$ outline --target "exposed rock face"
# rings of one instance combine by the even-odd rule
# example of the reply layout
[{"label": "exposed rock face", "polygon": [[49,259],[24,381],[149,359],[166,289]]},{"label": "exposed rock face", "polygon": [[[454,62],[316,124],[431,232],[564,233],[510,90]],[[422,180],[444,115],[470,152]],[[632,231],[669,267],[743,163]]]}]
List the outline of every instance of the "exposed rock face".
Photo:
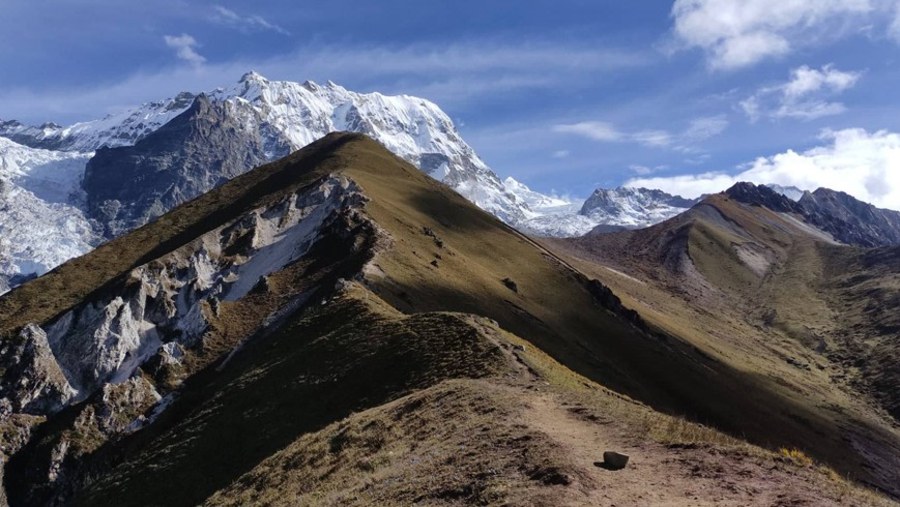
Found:
[{"label": "exposed rock face", "polygon": [[83,184],[87,196],[88,214],[103,225],[105,236],[110,238],[142,225],[169,210],[270,159],[267,148],[276,150],[275,156],[284,156],[289,150],[289,145],[267,146],[261,135],[259,122],[239,122],[228,103],[214,102],[202,95],[196,98],[189,109],[133,146],[99,149],[86,166]]},{"label": "exposed rock face", "polygon": [[41,328],[32,324],[25,327],[16,338],[2,340],[4,345],[0,349],[0,363],[4,367],[3,379],[0,388],[3,397],[0,401],[6,408],[0,408],[0,419],[4,419],[11,413],[47,414],[56,412],[72,399],[75,392],[69,384],[54,356],[45,333]]},{"label": "exposed rock face", "polygon": [[726,191],[726,195],[734,199],[747,204],[763,206],[777,212],[798,214],[808,223],[828,233],[837,240],[846,244],[864,247],[890,246],[900,244],[900,212],[878,208],[858,200],[845,193],[822,188],[812,192],[807,192],[796,202],[769,187],[743,182],[735,185]]},{"label": "exposed rock face", "polygon": [[796,203],[784,195],[769,187],[762,185],[757,185],[747,182],[739,182],[724,192],[731,198],[744,203],[757,206],[763,206],[777,212],[793,212],[797,211]]},{"label": "exposed rock face", "polygon": [[49,343],[66,377],[77,391],[77,399],[84,399],[107,383],[125,382],[139,366],[163,348],[173,357],[180,346],[191,347],[207,328],[212,301],[233,301],[243,298],[268,274],[278,271],[307,252],[318,237],[319,231],[336,211],[361,206],[363,197],[356,185],[344,178],[328,178],[305,193],[293,194],[277,203],[251,212],[230,223],[204,234],[187,245],[156,261],[134,268],[120,289],[70,310],[46,326]]},{"label": "exposed rock face", "polygon": [[858,200],[846,193],[821,188],[813,192],[806,192],[797,203],[808,221],[832,234],[835,238],[844,243],[866,247],[887,246],[900,244],[900,212],[891,210],[877,208],[870,204]]}]

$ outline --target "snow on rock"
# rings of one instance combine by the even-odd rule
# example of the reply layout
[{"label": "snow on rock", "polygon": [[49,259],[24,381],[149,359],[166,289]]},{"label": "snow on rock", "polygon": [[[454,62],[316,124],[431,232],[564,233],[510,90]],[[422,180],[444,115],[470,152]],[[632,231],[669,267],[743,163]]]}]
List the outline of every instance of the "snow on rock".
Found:
[{"label": "snow on rock", "polygon": [[768,184],[764,186],[766,186],[778,193],[796,202],[800,200],[803,196],[805,192],[802,190],[794,186],[784,186],[776,184]]},{"label": "snow on rock", "polygon": [[64,151],[91,152],[103,146],[110,147],[131,145],[166,123],[189,107],[194,98],[193,94],[185,92],[173,98],[155,102],[146,103],[136,108],[107,116],[101,119],[78,123],[65,127],[50,123],[39,126],[27,126],[15,121],[0,121],[0,135],[30,147]]},{"label": "snow on rock", "polygon": [[585,202],[579,213],[596,221],[598,225],[615,225],[630,228],[637,228],[646,227],[663,221],[673,217],[685,211],[697,203],[697,200],[690,200],[668,194],[662,191],[642,188],[619,187],[614,189],[597,189]]},{"label": "snow on rock", "polygon": [[80,183],[90,153],[60,152],[26,147],[4,138],[0,138],[0,294],[9,288],[5,285],[15,284],[17,278],[40,275],[71,258],[91,250],[100,240],[81,208],[82,199]]},{"label": "snow on rock", "polygon": [[[189,347],[196,344],[208,326],[207,318],[211,302],[241,299],[266,276],[281,269],[304,255],[318,238],[319,231],[336,211],[361,206],[364,200],[359,188],[346,178],[330,176],[308,191],[292,194],[275,203],[254,210],[233,221],[206,233],[190,243],[157,260],[133,269],[124,285],[111,293],[75,307],[45,326],[47,340],[66,378],[77,394],[72,399],[82,400],[107,383],[125,383],[143,362],[162,349],[172,355],[181,346]],[[244,241],[248,236],[253,238],[249,245]]]},{"label": "snow on rock", "polygon": [[359,93],[348,90],[330,81],[323,85],[308,81],[301,83],[269,80],[257,73],[251,72],[244,75],[235,87],[213,91],[210,95],[214,100],[232,102],[248,121],[264,125],[275,135],[286,138],[294,149],[298,149],[334,131],[348,131],[366,134],[433,177],[448,184],[477,205],[511,224],[528,217],[528,206],[517,201],[500,180],[462,138],[449,117],[435,104],[425,99],[406,95],[388,96],[378,93]]}]

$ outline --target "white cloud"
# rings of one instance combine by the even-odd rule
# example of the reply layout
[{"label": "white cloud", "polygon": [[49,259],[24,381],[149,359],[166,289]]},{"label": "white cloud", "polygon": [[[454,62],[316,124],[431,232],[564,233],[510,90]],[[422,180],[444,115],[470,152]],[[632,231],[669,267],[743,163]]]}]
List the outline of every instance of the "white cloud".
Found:
[{"label": "white cloud", "polygon": [[761,157],[743,167],[736,174],[717,172],[669,177],[633,178],[626,185],[661,189],[671,193],[691,197],[722,191],[739,181],[749,181],[759,184],[774,183],[809,190],[824,187],[846,192],[857,198],[884,208],[900,210],[900,134],[886,131],[869,132],[862,129],[848,129],[837,131],[825,131],[821,138],[829,143],[800,153],[791,150],[768,157]]},{"label": "white cloud", "polygon": [[647,166],[638,164],[634,164],[629,166],[629,170],[639,176],[646,176],[668,169],[668,166],[664,165],[660,165],[652,167]]},{"label": "white cloud", "polygon": [[210,19],[217,23],[234,28],[243,32],[248,32],[268,30],[290,36],[290,32],[278,25],[270,22],[261,16],[257,15],[241,15],[234,11],[219,5],[213,6],[213,13]]},{"label": "white cloud", "polygon": [[663,147],[671,145],[673,141],[672,135],[664,130],[642,130],[631,135],[632,139],[637,142],[648,146],[659,147]]},{"label": "white cloud", "polygon": [[775,118],[789,118],[808,120],[842,113],[847,110],[843,103],[827,100],[828,98],[839,94],[854,86],[861,77],[861,72],[847,72],[839,70],[830,64],[818,69],[802,66],[791,71],[791,76],[788,82],[779,85],[760,88],[754,95],[740,102],[740,107],[753,123],[763,116]]},{"label": "white cloud", "polygon": [[683,132],[674,135],[668,131],[659,129],[647,129],[631,132],[623,132],[611,123],[602,121],[590,121],[568,124],[558,124],[552,127],[554,132],[572,134],[593,140],[603,142],[635,143],[650,147],[662,148],[669,147],[682,152],[692,152],[696,151],[693,145],[722,133],[728,126],[728,121],[723,115],[697,118],[691,121]]},{"label": "white cloud", "polygon": [[715,69],[733,69],[751,65],[765,59],[785,55],[800,46],[811,44],[820,39],[838,36],[847,26],[857,20],[868,22],[869,15],[894,4],[895,0],[675,0],[671,13],[674,20],[673,34],[680,47],[703,49],[706,54],[709,66]]},{"label": "white cloud", "polygon": [[553,151],[552,157],[558,159],[563,159],[569,157],[571,153],[570,152],[569,150],[558,150],[554,152]]},{"label": "white cloud", "polygon": [[553,127],[554,132],[574,134],[594,140],[606,142],[616,142],[625,140],[626,136],[620,132],[611,124],[607,122],[597,121],[587,121],[571,124],[560,124]]},{"label": "white cloud", "polygon": [[729,124],[727,118],[723,115],[697,118],[691,121],[682,136],[686,141],[699,142],[717,136],[726,130]]},{"label": "white cloud", "polygon": [[299,47],[289,53],[262,59],[241,59],[197,65],[192,68],[174,66],[153,70],[143,70],[115,81],[84,88],[65,87],[40,89],[0,87],[0,109],[5,117],[37,124],[50,120],[62,123],[94,119],[98,113],[112,112],[150,100],[155,100],[187,90],[197,92],[231,84],[251,68],[272,79],[334,81],[355,90],[410,94],[425,97],[448,109],[458,105],[470,108],[473,101],[482,97],[525,90],[549,90],[558,94],[560,89],[575,90],[592,82],[593,75],[648,65],[656,56],[648,52],[599,47],[591,44],[575,44],[544,41],[526,43],[477,39],[448,45],[423,43],[399,47],[390,46],[309,45]]},{"label": "white cloud", "polygon": [[176,50],[176,56],[180,59],[185,61],[193,65],[198,66],[206,62],[206,59],[195,50],[197,43],[193,37],[187,34],[183,34],[179,36],[164,35],[164,40],[167,46]]},{"label": "white cloud", "polygon": [[900,43],[900,1],[898,1],[893,14],[893,20],[889,28],[889,36],[893,38],[896,42]]}]

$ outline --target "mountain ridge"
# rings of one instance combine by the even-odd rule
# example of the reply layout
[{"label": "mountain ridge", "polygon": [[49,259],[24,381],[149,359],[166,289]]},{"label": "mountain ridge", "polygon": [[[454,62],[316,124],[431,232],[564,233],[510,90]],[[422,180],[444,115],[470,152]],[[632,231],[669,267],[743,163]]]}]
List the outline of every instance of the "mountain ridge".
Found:
[{"label": "mountain ridge", "polygon": [[[467,377],[468,354],[484,352],[492,369],[501,364],[499,390],[530,403],[553,382],[569,396],[580,385],[604,401],[595,410],[613,403],[608,387],[658,409],[689,414],[735,433],[750,432],[760,441],[799,446],[838,467],[883,485],[884,479],[861,465],[875,459],[838,440],[831,449],[806,424],[819,428],[819,409],[799,404],[769,381],[748,375],[678,334],[646,322],[608,288],[533,239],[513,229],[369,139],[357,134],[333,134],[282,160],[247,172],[148,224],[0,297],[0,333],[9,344],[34,341],[20,332],[33,324],[46,334],[53,354],[27,354],[8,347],[2,361],[35,367],[4,369],[3,396],[14,398],[6,449],[23,448],[7,465],[5,485],[16,503],[82,498],[125,505],[141,501],[129,492],[154,490],[177,504],[199,470],[212,477],[190,490],[194,503],[231,483],[268,454],[349,415],[440,384],[449,377]],[[582,489],[595,492],[602,469],[557,453],[526,458],[527,473],[503,466],[503,477],[515,484],[548,487],[577,503]],[[46,383],[46,361],[61,361],[74,398]],[[513,446],[531,453],[544,448],[546,428]],[[650,413],[619,395],[626,413],[639,419]],[[35,399],[49,402],[28,412],[18,410]],[[336,436],[331,454],[341,453],[343,437]],[[227,430],[236,414],[244,414],[236,430]],[[507,441],[488,426],[489,441]],[[555,377],[541,377],[552,358]],[[306,399],[333,400],[310,409]],[[746,412],[763,414],[747,425]],[[460,463],[477,464],[453,451]],[[188,445],[191,453],[168,452]],[[223,440],[237,442],[222,450]]]}]

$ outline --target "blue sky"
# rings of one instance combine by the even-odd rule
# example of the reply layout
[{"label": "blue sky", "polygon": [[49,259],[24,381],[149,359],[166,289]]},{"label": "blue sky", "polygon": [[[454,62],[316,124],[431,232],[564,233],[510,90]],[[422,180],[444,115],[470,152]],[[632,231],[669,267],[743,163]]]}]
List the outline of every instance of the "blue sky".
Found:
[{"label": "blue sky", "polygon": [[885,207],[900,208],[900,128],[900,0],[698,0],[473,2],[363,1],[300,2],[294,1],[222,1],[4,0],[0,8],[0,118],[69,124],[184,90],[199,91],[229,84],[251,68],[272,79],[334,81],[352,90],[421,95],[439,104],[456,122],[465,139],[499,175],[515,177],[537,190],[584,197],[595,187],[643,183],[687,195],[718,190],[738,179],[768,180],[810,188],[820,185],[841,189]]}]

